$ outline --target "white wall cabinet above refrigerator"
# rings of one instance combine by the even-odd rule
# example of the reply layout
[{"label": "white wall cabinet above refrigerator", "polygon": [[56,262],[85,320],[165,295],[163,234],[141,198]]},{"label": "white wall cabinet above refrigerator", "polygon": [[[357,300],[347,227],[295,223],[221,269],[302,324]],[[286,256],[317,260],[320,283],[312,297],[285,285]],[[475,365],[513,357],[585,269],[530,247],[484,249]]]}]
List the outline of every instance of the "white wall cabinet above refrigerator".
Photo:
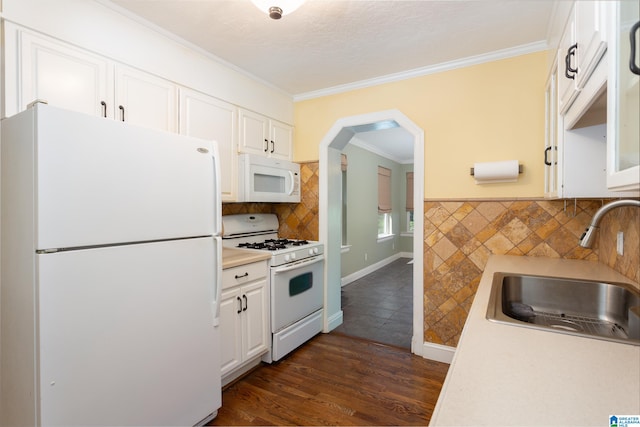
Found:
[{"label": "white wall cabinet above refrigerator", "polygon": [[9,66],[14,62],[8,59],[6,87],[12,87],[7,92],[5,116],[10,116],[25,109],[27,105],[37,99],[44,100],[50,104],[74,111],[115,119],[146,127],[176,132],[178,120],[177,111],[177,86],[171,82],[142,71],[116,63],[106,58],[15,26],[5,22],[7,38],[15,38],[6,46],[20,46],[16,51],[8,48],[7,55],[15,55],[15,70]]},{"label": "white wall cabinet above refrigerator", "polygon": [[247,110],[239,109],[239,152],[244,153],[253,154],[285,160],[292,161],[293,157],[292,149],[293,145],[293,128],[286,124]]}]

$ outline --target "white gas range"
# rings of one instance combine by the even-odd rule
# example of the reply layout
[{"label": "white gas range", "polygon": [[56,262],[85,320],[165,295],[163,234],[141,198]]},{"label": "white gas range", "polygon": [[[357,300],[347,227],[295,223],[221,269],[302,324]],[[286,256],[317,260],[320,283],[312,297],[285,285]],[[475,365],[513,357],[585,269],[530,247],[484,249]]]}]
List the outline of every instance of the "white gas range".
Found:
[{"label": "white gas range", "polygon": [[272,255],[269,261],[270,273],[270,294],[272,345],[267,362],[277,361],[318,333],[322,331],[324,272],[324,247],[322,243],[315,241],[278,238],[278,220],[275,214],[240,214],[222,216],[223,230],[222,238],[223,246],[254,251],[270,251]]}]

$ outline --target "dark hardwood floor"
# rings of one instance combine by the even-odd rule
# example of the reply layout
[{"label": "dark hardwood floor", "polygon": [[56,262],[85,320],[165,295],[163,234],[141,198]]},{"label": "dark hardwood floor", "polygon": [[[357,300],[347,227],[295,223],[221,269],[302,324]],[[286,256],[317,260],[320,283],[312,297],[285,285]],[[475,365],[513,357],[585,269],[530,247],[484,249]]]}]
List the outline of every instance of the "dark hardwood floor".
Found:
[{"label": "dark hardwood floor", "polygon": [[208,425],[298,425],[302,426],[319,425],[428,425],[448,369],[448,364],[431,361],[411,354],[405,349],[381,344],[332,332],[328,334],[320,334],[282,360],[271,365],[263,364],[244,378],[233,384],[223,391],[223,405],[216,418]]}]

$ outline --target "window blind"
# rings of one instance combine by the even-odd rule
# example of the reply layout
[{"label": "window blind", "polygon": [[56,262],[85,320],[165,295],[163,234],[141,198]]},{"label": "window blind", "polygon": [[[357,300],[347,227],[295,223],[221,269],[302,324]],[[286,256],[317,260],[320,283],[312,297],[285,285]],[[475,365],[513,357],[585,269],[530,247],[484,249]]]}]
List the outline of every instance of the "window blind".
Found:
[{"label": "window blind", "polygon": [[406,211],[413,211],[414,207],[413,192],[414,194],[414,179],[413,172],[406,172]]},{"label": "window blind", "polygon": [[392,212],[391,195],[391,170],[382,166],[378,166],[378,213],[388,213]]}]

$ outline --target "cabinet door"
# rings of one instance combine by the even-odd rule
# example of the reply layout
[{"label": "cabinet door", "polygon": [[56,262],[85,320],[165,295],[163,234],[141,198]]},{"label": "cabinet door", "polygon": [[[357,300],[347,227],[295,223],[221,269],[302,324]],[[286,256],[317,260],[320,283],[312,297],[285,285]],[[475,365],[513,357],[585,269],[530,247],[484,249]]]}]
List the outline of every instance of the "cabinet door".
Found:
[{"label": "cabinet door", "polygon": [[223,375],[231,371],[243,362],[242,353],[242,305],[241,292],[240,288],[236,287],[222,292],[221,296],[220,311],[220,318],[221,346],[220,350],[221,358],[221,374]]},{"label": "cabinet door", "polygon": [[575,9],[577,53],[578,63],[578,72],[576,76],[576,84],[579,89],[583,88],[586,82],[593,72],[596,66],[607,48],[606,42],[605,19],[605,6],[604,2],[598,1],[587,1],[581,0],[576,2]]},{"label": "cabinet door", "polygon": [[557,91],[557,75],[554,71],[548,80],[545,96],[546,112],[545,121],[545,147],[544,152],[545,174],[545,198],[551,198],[558,197],[558,163],[557,158],[558,148],[557,144],[558,140]]},{"label": "cabinet door", "polygon": [[[18,112],[26,109],[27,105],[37,99],[45,100],[51,105],[91,115],[105,115],[108,107],[113,106],[113,78],[111,65],[106,59],[52,40],[20,30],[20,40],[21,44],[19,56],[20,66],[20,76],[18,94]],[[7,113],[13,109],[8,106]]]},{"label": "cabinet door", "polygon": [[243,153],[251,153],[266,156],[269,148],[269,139],[268,119],[261,115],[240,109],[239,112],[239,151]]},{"label": "cabinet door", "polygon": [[238,194],[237,145],[237,108],[233,105],[188,89],[180,88],[180,97],[179,130],[180,134],[217,141],[218,145],[221,170],[221,182],[222,202],[228,202],[237,201]]},{"label": "cabinet door", "polygon": [[142,126],[173,132],[177,132],[177,86],[171,82],[141,71],[121,65],[116,65],[116,108],[115,113],[116,119]]},{"label": "cabinet door", "polygon": [[574,11],[572,11],[571,16],[561,39],[559,46],[557,64],[558,84],[559,114],[564,114],[568,109],[576,98],[579,92],[576,84],[577,62],[577,51],[575,39],[575,24]]},{"label": "cabinet door", "polygon": [[[610,60],[607,100],[609,106],[607,121],[609,137],[607,141],[607,186],[617,191],[626,190],[635,190],[631,194],[637,196],[637,192],[640,188],[640,126],[638,118],[640,114],[640,6],[636,0],[624,0],[616,3],[616,10],[612,17],[611,25],[613,29],[609,52]],[[632,48],[631,40],[635,41],[635,52]]]},{"label": "cabinet door", "polygon": [[271,120],[270,123],[271,139],[270,137],[269,155],[272,157],[290,161],[292,160],[293,128],[286,124]]},{"label": "cabinet door", "polygon": [[244,311],[243,310],[244,322],[244,350],[245,360],[264,353],[268,348],[269,325],[267,316],[269,312],[269,301],[266,280],[261,280],[252,284],[243,287]]}]

